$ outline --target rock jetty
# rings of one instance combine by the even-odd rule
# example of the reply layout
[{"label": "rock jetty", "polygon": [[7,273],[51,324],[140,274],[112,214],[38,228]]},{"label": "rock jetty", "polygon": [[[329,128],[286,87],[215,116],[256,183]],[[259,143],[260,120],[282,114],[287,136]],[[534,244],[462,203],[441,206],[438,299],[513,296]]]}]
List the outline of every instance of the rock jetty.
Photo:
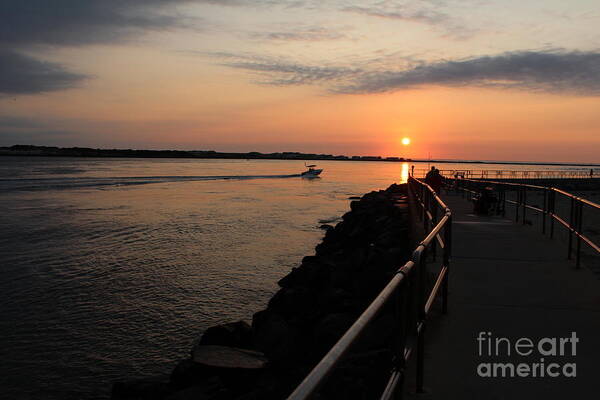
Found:
[{"label": "rock jetty", "polygon": [[[115,400],[173,400],[196,399],[225,400],[265,400],[286,398],[359,316],[390,279],[397,269],[410,258],[412,247],[409,235],[408,204],[405,185],[393,185],[385,190],[371,192],[350,203],[350,209],[335,226],[323,226],[326,235],[316,247],[314,255],[304,257],[301,264],[278,282],[280,289],[269,301],[267,308],[254,314],[251,325],[241,321],[211,327],[200,336],[189,357],[179,362],[167,378],[117,382],[113,385],[111,398]],[[392,309],[382,312],[323,386],[317,399],[371,399],[380,393],[391,364],[390,341],[395,329]]]}]

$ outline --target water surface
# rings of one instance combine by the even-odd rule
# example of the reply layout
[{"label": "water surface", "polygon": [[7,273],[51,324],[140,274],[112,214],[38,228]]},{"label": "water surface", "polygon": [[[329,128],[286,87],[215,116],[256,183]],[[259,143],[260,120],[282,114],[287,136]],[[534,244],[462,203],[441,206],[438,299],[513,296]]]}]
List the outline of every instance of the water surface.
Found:
[{"label": "water surface", "polygon": [[[238,160],[43,158],[0,157],[0,261],[2,277],[0,287],[2,368],[3,394],[9,398],[53,399],[106,398],[112,381],[116,379],[142,377],[169,372],[177,360],[186,356],[195,337],[212,324],[242,319],[250,320],[254,312],[262,309],[277,288],[275,283],[313,249],[323,235],[318,225],[335,220],[348,210],[348,198],[407,179],[408,163],[359,162],[318,162],[325,171],[321,179],[303,179],[297,176],[304,168],[302,161]],[[442,169],[472,169],[473,165],[443,164]],[[512,165],[511,169],[538,169],[550,167]],[[476,169],[508,169],[479,163]]]}]

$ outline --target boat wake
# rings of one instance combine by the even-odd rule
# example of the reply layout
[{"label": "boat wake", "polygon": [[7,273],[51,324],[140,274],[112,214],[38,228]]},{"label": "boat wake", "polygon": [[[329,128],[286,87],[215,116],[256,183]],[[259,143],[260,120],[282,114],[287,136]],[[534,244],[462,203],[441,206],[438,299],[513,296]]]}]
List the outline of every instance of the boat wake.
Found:
[{"label": "boat wake", "polygon": [[156,183],[186,182],[193,181],[234,180],[269,179],[276,179],[300,177],[302,174],[294,174],[290,175],[253,175],[231,176],[156,176],[134,177],[94,177],[28,178],[0,179],[0,190],[4,191],[27,190],[71,189],[100,187],[140,185]]}]

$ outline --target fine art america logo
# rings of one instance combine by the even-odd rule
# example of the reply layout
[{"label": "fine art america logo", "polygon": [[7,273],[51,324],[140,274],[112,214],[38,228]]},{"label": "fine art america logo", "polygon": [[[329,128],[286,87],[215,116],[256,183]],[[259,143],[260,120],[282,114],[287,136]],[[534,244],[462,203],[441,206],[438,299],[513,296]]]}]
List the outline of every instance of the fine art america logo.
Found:
[{"label": "fine art america logo", "polygon": [[[577,344],[579,340],[575,332],[571,332],[570,336],[564,337],[545,337],[534,340],[524,337],[514,340],[504,337],[494,337],[491,332],[479,332],[476,340],[478,344],[478,355],[482,359],[477,368],[477,374],[481,377],[488,378],[505,377],[550,378],[563,377],[572,378],[576,377],[576,363],[566,359],[575,357],[577,353]],[[493,362],[499,359],[518,362]]]}]

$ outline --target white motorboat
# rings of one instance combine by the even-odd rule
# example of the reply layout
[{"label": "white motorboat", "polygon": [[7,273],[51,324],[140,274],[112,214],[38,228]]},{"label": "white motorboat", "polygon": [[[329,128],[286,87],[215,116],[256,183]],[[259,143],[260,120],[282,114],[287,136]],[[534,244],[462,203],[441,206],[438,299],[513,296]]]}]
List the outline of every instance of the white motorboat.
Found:
[{"label": "white motorboat", "polygon": [[308,170],[301,173],[302,178],[303,177],[308,178],[318,177],[318,175],[324,170],[322,169],[315,169],[316,165],[306,165],[305,163],[305,165],[308,169]]}]

